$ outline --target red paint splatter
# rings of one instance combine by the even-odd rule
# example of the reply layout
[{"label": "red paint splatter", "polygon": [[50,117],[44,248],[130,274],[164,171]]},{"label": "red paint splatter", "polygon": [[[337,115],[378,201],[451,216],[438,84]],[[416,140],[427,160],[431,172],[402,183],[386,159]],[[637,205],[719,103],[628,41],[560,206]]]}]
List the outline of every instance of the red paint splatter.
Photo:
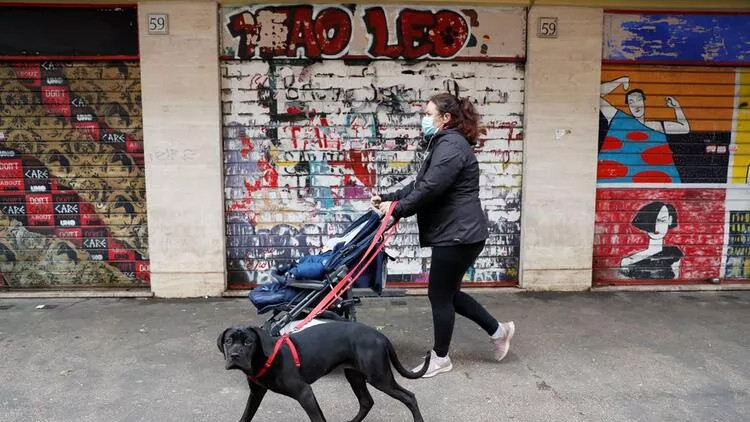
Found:
[{"label": "red paint splatter", "polygon": [[671,183],[673,179],[669,175],[661,171],[650,170],[648,171],[643,171],[638,173],[633,176],[633,182],[638,183]]},{"label": "red paint splatter", "polygon": [[249,155],[249,153],[253,151],[254,147],[251,140],[246,136],[244,135],[240,135],[240,139],[242,144],[242,148],[240,152],[242,157],[242,158],[247,159]]},{"label": "red paint splatter", "polygon": [[264,159],[259,160],[258,165],[259,169],[264,172],[262,178],[264,188],[265,187],[271,187],[275,188],[278,187],[278,173],[277,171],[266,157],[262,158]]},{"label": "red paint splatter", "polygon": [[373,187],[375,184],[376,172],[363,160],[364,152],[363,150],[356,151],[352,150],[350,153],[350,159],[347,164],[349,168],[353,171],[355,176],[367,187]]},{"label": "red paint splatter", "polygon": [[618,150],[623,147],[621,146],[623,145],[622,141],[618,138],[611,136],[607,136],[605,139],[601,149],[603,151],[609,151]]},{"label": "red paint splatter", "polygon": [[646,133],[641,131],[629,131],[626,136],[628,140],[635,141],[643,141],[647,140],[650,136]]},{"label": "red paint splatter", "polygon": [[603,179],[613,179],[627,176],[628,171],[628,167],[621,163],[615,161],[607,160],[600,160],[598,164],[598,168],[597,172],[598,178]]},{"label": "red paint splatter", "polygon": [[660,145],[662,146],[653,147],[645,150],[641,155],[644,162],[651,165],[664,165],[673,163],[673,158],[671,148],[667,145]]}]

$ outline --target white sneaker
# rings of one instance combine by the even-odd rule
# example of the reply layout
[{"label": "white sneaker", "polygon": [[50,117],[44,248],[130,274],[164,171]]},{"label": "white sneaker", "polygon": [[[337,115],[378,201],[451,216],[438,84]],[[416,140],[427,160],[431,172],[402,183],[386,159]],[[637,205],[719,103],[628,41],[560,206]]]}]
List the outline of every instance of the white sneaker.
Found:
[{"label": "white sneaker", "polygon": [[[425,378],[429,378],[442,373],[452,370],[452,364],[450,359],[448,355],[444,357],[438,357],[433,349],[431,353],[429,366],[427,372],[421,377]],[[421,370],[424,364],[424,362],[412,370],[413,372],[417,372]]]},{"label": "white sneaker", "polygon": [[503,336],[496,339],[491,339],[491,341],[495,347],[495,359],[500,362],[507,354],[509,350],[510,346],[510,342],[514,336],[515,330],[515,326],[513,321],[505,323],[500,323],[503,332]]}]

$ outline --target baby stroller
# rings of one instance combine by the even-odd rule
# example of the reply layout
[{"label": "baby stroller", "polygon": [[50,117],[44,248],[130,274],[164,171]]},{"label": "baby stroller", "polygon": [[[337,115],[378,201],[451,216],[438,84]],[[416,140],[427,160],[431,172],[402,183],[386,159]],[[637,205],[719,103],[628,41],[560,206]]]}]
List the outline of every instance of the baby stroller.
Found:
[{"label": "baby stroller", "polygon": [[302,257],[293,264],[276,268],[271,271],[272,282],[258,286],[249,293],[249,298],[259,314],[272,313],[263,326],[264,330],[274,337],[284,332],[293,330],[290,323],[304,318],[307,323],[312,318],[356,321],[356,306],[361,303],[360,298],[354,297],[351,286],[368,288],[381,295],[387,274],[386,264],[389,257],[383,249],[387,240],[394,231],[395,223],[388,212],[384,217],[372,209],[349,225],[341,235],[328,241],[320,254]]}]

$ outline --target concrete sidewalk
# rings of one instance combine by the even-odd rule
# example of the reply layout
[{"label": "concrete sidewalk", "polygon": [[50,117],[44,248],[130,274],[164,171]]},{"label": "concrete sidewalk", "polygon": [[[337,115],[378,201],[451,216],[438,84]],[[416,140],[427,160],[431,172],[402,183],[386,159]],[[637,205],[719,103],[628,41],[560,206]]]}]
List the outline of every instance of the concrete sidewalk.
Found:
[{"label": "concrete sidewalk", "polygon": [[[486,335],[464,319],[458,318],[451,353],[455,370],[435,378],[409,381],[396,376],[400,383],[416,393],[425,421],[750,421],[750,292],[518,294],[494,292],[474,295],[498,317],[516,321],[518,331],[509,356],[501,363],[493,363]],[[0,300],[0,421],[16,422],[157,421],[238,421],[248,393],[247,383],[238,371],[225,371],[215,340],[221,330],[232,324],[262,321],[246,299],[182,300],[116,299]],[[381,329],[393,342],[402,361],[412,366],[432,344],[430,308],[425,297],[367,299],[359,309],[360,321]],[[342,374],[337,371],[313,385],[328,421],[347,421],[357,412],[357,402]],[[296,401],[269,392],[256,417],[256,421],[308,421]],[[405,406],[371,388],[376,404],[366,421],[411,421]]]}]

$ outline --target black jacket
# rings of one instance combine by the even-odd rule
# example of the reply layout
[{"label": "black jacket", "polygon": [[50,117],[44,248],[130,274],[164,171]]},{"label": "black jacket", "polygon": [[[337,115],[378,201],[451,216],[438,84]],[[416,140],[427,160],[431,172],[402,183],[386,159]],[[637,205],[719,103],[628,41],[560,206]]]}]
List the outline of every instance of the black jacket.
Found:
[{"label": "black jacket", "polygon": [[417,174],[415,181],[398,191],[380,195],[383,201],[399,201],[394,212],[396,218],[402,218],[417,214],[421,246],[445,246],[474,243],[486,240],[488,236],[488,223],[479,198],[479,166],[471,146],[462,134],[453,128],[437,133],[431,141],[429,152]]}]

